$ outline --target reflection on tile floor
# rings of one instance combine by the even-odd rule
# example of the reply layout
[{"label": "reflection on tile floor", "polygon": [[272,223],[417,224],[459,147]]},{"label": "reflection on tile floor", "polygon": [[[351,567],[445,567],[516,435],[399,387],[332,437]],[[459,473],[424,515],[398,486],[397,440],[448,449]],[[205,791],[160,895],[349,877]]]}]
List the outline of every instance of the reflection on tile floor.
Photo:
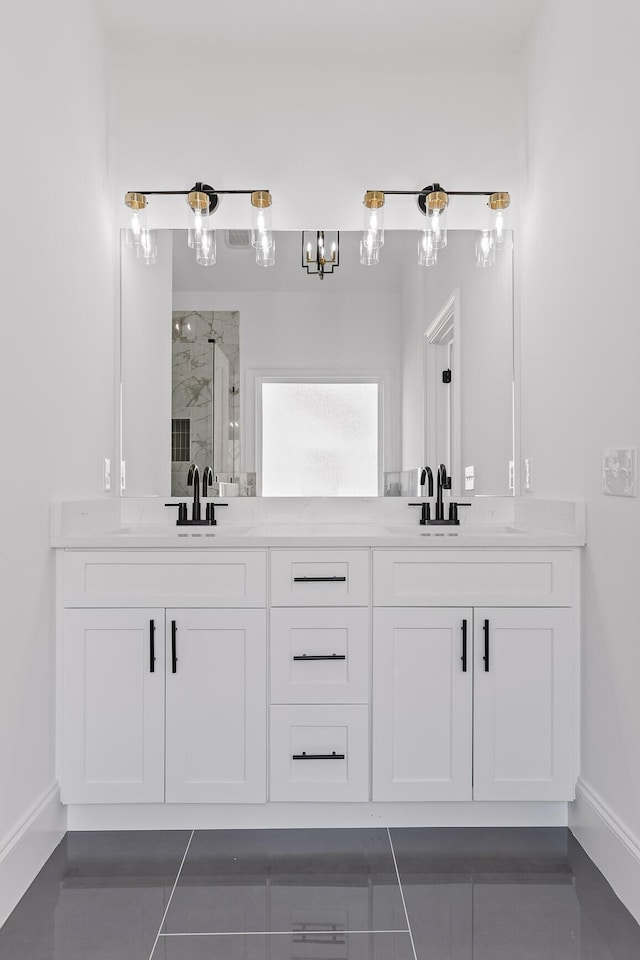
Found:
[{"label": "reflection on tile floor", "polygon": [[432,960],[640,960],[640,929],[569,832],[560,828],[512,829],[412,829],[336,830],[68,833],[0,932],[0,960],[151,960],[230,960],[415,960]]},{"label": "reflection on tile floor", "polygon": [[166,919],[165,933],[273,932],[330,927],[343,931],[405,930],[407,925],[387,830],[295,830],[199,832],[195,834],[184,864]]}]

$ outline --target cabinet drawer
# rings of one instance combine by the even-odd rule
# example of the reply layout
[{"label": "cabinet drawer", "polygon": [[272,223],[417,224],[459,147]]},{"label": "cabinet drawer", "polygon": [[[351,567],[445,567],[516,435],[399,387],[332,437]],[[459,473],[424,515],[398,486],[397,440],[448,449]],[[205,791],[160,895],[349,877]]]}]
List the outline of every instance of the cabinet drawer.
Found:
[{"label": "cabinet drawer", "polygon": [[271,602],[273,606],[367,606],[369,602],[369,551],[275,550],[271,554]]},{"label": "cabinet drawer", "polygon": [[313,706],[309,705],[271,706],[270,755],[270,800],[277,801],[364,801],[369,800],[368,749],[368,707],[364,705]]},{"label": "cabinet drawer", "polygon": [[369,687],[368,665],[369,661],[369,610],[361,608],[281,608],[270,610],[271,679],[271,703],[367,703]]},{"label": "cabinet drawer", "polygon": [[266,552],[204,551],[141,551],[120,552],[66,552],[64,559],[64,604],[68,607],[120,606],[261,607],[266,606]]},{"label": "cabinet drawer", "polygon": [[569,551],[523,551],[477,550],[473,551],[375,550],[373,556],[373,581],[374,603],[379,606],[440,606],[452,605],[484,606],[571,606],[573,597],[573,553]]}]

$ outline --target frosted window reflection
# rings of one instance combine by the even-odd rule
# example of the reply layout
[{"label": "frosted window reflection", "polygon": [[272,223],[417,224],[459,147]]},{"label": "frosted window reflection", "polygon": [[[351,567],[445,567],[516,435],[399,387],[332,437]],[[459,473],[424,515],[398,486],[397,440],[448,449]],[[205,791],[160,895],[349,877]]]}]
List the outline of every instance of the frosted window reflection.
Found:
[{"label": "frosted window reflection", "polygon": [[275,382],[262,384],[262,496],[377,496],[379,471],[378,456],[378,401],[379,387],[377,383],[344,383]]}]

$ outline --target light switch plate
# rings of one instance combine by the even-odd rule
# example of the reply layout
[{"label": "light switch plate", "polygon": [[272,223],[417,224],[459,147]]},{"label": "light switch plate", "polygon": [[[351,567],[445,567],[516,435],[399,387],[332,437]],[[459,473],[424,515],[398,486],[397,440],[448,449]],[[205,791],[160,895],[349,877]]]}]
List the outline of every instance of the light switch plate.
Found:
[{"label": "light switch plate", "polygon": [[464,487],[465,491],[470,491],[474,490],[475,484],[475,480],[474,465],[464,467]]},{"label": "light switch plate", "polygon": [[111,488],[111,462],[110,458],[104,458],[103,467],[103,487],[104,491],[109,491]]},{"label": "light switch plate", "polygon": [[603,494],[612,496],[633,497],[637,496],[637,448],[608,448],[603,451],[603,461],[602,490]]}]

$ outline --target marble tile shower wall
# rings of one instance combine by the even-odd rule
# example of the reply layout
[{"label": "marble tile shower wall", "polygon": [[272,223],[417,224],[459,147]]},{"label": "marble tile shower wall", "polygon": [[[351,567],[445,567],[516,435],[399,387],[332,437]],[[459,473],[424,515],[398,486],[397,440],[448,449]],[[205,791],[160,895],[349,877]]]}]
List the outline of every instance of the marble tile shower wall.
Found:
[{"label": "marble tile shower wall", "polygon": [[[238,493],[249,493],[252,486],[249,478],[239,478],[239,444],[238,425],[240,421],[239,362],[239,313],[235,311],[175,311],[172,315],[172,418],[190,420],[190,461],[171,461],[172,496],[188,496],[190,492],[186,482],[189,462],[194,461],[202,471],[209,464],[220,481],[240,481]],[[218,400],[220,408],[216,416],[216,429],[224,431],[224,441],[214,465],[213,418],[212,390],[213,386],[213,345],[209,340],[216,340],[216,349],[220,349],[226,358],[225,364],[216,364],[217,369],[228,368],[228,391]],[[215,489],[211,493],[215,495],[220,491]]]}]

